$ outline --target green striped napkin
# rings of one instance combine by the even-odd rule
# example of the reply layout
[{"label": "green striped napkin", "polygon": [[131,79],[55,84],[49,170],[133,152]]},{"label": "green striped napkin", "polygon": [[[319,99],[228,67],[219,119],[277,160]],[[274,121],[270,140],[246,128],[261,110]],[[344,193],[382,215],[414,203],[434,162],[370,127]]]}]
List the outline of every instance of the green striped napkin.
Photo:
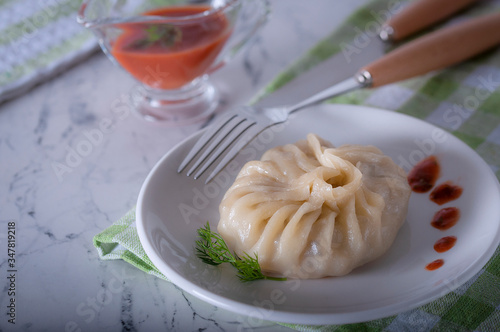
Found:
[{"label": "green striped napkin", "polygon": [[63,0],[43,1],[21,0],[2,0],[0,4],[0,102],[19,94],[32,86],[61,71],[90,53],[97,48],[96,39],[87,31],[76,22],[76,15],[82,0]]},{"label": "green striped napkin", "polygon": [[[365,105],[392,110],[416,117],[443,128],[460,138],[476,151],[490,166],[500,179],[500,52],[498,48],[468,62],[442,72],[371,90],[360,90],[332,99],[331,102]],[[300,331],[500,331],[500,246],[494,255],[479,273],[462,286],[441,298],[424,306],[391,317],[357,324],[320,326],[311,326],[283,324]],[[320,43],[279,77],[264,92],[269,93],[288,82],[301,73],[342,50],[341,45],[355,38],[355,31],[363,30],[367,22],[374,21],[373,14],[386,9],[392,0],[376,0],[352,15],[345,24]],[[123,259],[146,272],[166,279],[151,263],[140,244],[134,222],[136,213],[132,209],[127,215],[103,232],[94,237],[94,243],[102,259]],[[485,1],[464,14],[475,15],[499,9],[500,2]]]}]

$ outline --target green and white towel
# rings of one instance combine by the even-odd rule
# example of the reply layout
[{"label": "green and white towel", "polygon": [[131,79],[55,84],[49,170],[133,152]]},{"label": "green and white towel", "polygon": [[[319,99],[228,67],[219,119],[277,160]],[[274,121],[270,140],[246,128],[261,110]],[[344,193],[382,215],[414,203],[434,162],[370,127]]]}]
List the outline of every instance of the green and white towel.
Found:
[{"label": "green and white towel", "polygon": [[55,0],[43,1],[21,0],[2,0],[0,4],[0,102],[17,95],[36,84],[60,72],[96,49],[97,43],[89,31],[80,26],[76,21],[76,15],[81,4],[81,0]]},{"label": "green and white towel", "polygon": [[[497,48],[477,58],[442,72],[371,90],[360,90],[332,99],[331,102],[373,106],[411,115],[443,128],[461,139],[476,151],[490,166],[500,179],[500,49]],[[411,330],[418,326],[418,331],[500,331],[500,246],[494,255],[479,273],[462,286],[439,299],[416,309],[386,318],[357,324],[321,326],[285,325],[301,331],[396,331]],[[378,12],[387,7],[390,0],[376,0],[352,15],[345,24],[320,43],[278,78],[266,89],[267,94],[288,82],[301,73],[342,50],[339,45],[355,38],[354,32],[364,28],[367,22],[373,21],[373,12]],[[167,279],[153,265],[141,247],[135,226],[135,211],[131,210],[120,220],[94,238],[94,243],[102,259],[123,259],[146,272]],[[484,2],[464,14],[475,15],[493,10],[500,10],[500,3],[496,1]]]}]

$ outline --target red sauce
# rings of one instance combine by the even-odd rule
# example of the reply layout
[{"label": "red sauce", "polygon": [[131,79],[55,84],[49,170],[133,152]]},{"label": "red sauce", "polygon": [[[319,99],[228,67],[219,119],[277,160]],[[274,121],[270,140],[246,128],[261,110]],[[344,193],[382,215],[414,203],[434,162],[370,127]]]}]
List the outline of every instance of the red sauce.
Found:
[{"label": "red sauce", "polygon": [[411,188],[415,192],[420,193],[424,193],[430,190],[434,185],[440,173],[440,166],[435,156],[430,156],[420,162],[412,169],[408,175],[408,182]]},{"label": "red sauce", "polygon": [[[184,24],[154,24],[142,22],[138,23],[126,23],[119,25],[123,32],[112,45],[111,53],[119,64],[138,80],[154,88],[163,89],[178,89],[207,72],[222,49],[231,32],[227,18],[221,13],[214,13],[203,18],[203,22]],[[181,16],[198,14],[210,9],[209,6],[191,6],[167,7],[148,12],[142,15],[165,16]]]},{"label": "red sauce", "polygon": [[[409,173],[407,179],[412,191],[419,193],[423,193],[427,192],[433,188],[441,172],[439,163],[435,156],[431,156],[417,163]],[[441,205],[456,199],[461,196],[463,190],[460,186],[455,185],[448,181],[436,187],[430,194],[431,201]],[[454,226],[458,221],[460,217],[460,209],[453,207],[444,208],[435,213],[431,222],[432,227],[442,230],[447,230]],[[453,248],[457,240],[456,236],[447,236],[437,240],[433,247],[435,251],[439,253],[443,253]],[[444,265],[444,260],[438,259],[426,265],[426,270],[432,271],[438,269]]]},{"label": "red sauce", "polygon": [[443,266],[444,264],[444,260],[440,259],[438,259],[426,265],[426,270],[432,271],[437,269]]},{"label": "red sauce", "polygon": [[445,252],[449,250],[456,244],[457,238],[454,236],[447,236],[438,240],[434,245],[434,249],[436,252],[441,253]]},{"label": "red sauce", "polygon": [[436,187],[430,194],[430,199],[437,204],[441,205],[456,199],[460,197],[463,191],[463,189],[459,186],[455,185],[448,181]]},{"label": "red sauce", "polygon": [[456,224],[460,217],[460,209],[453,207],[445,208],[438,211],[434,216],[431,222],[432,226],[440,230],[446,230],[452,227]]}]

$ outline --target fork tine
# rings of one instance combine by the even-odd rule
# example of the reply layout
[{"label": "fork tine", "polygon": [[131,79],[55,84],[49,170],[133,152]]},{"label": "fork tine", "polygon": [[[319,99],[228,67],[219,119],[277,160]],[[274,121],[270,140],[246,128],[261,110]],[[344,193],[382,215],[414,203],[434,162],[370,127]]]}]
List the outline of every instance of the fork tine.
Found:
[{"label": "fork tine", "polygon": [[205,182],[205,184],[209,183],[223,168],[229,164],[234,157],[252,140],[261,132],[267,127],[255,125],[247,131],[244,138],[238,141],[228,152],[224,157],[218,164],[208,177]]},{"label": "fork tine", "polygon": [[234,116],[231,120],[227,122],[225,126],[219,131],[217,133],[209,144],[205,149],[202,154],[196,161],[194,165],[193,165],[185,175],[189,176],[196,171],[203,162],[216,150],[218,146],[220,146],[223,141],[227,139],[231,140],[231,133],[242,123],[246,120],[240,116]]},{"label": "fork tine", "polygon": [[198,179],[221,155],[229,148],[229,146],[235,142],[237,142],[241,135],[245,133],[245,137],[248,129],[255,126],[256,122],[247,120],[240,125],[237,130],[233,131],[228,139],[223,142],[212,154],[210,157],[204,164],[197,172],[194,177],[194,179]]},{"label": "fork tine", "polygon": [[236,114],[229,114],[222,118],[217,122],[210,126],[205,132],[198,140],[181,163],[177,171],[181,173],[185,168],[194,158],[208,143],[213,137],[235,117],[238,115]]}]

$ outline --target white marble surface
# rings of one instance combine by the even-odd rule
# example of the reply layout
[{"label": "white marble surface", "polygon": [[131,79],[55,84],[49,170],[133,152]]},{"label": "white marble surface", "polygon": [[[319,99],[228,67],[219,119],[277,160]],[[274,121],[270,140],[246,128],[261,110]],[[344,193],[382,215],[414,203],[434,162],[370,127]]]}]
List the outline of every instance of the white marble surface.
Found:
[{"label": "white marble surface", "polygon": [[[116,68],[102,54],[98,53],[57,77],[42,84],[25,94],[0,106],[0,262],[3,284],[0,295],[0,331],[160,331],[202,331],[285,331],[289,329],[274,323],[234,314],[205,303],[163,280],[150,276],[122,261],[100,261],[92,242],[93,236],[112,224],[134,205],[143,180],[156,162],[179,141],[200,128],[201,124],[182,128],[168,128],[152,125],[136,117],[123,103],[134,83],[127,75]],[[246,102],[282,70],[338,25],[365,0],[338,1],[324,0],[272,0],[272,18],[248,50],[214,75],[213,80],[225,95],[225,103],[219,111],[223,112],[232,105]],[[16,223],[16,314],[15,325],[8,323],[7,306],[10,300],[8,275],[7,234],[9,221]],[[86,156],[74,156],[75,150],[89,142],[89,135],[111,120],[112,126],[90,145]],[[53,170],[54,163],[65,163],[72,157],[70,171],[58,173]]]}]

